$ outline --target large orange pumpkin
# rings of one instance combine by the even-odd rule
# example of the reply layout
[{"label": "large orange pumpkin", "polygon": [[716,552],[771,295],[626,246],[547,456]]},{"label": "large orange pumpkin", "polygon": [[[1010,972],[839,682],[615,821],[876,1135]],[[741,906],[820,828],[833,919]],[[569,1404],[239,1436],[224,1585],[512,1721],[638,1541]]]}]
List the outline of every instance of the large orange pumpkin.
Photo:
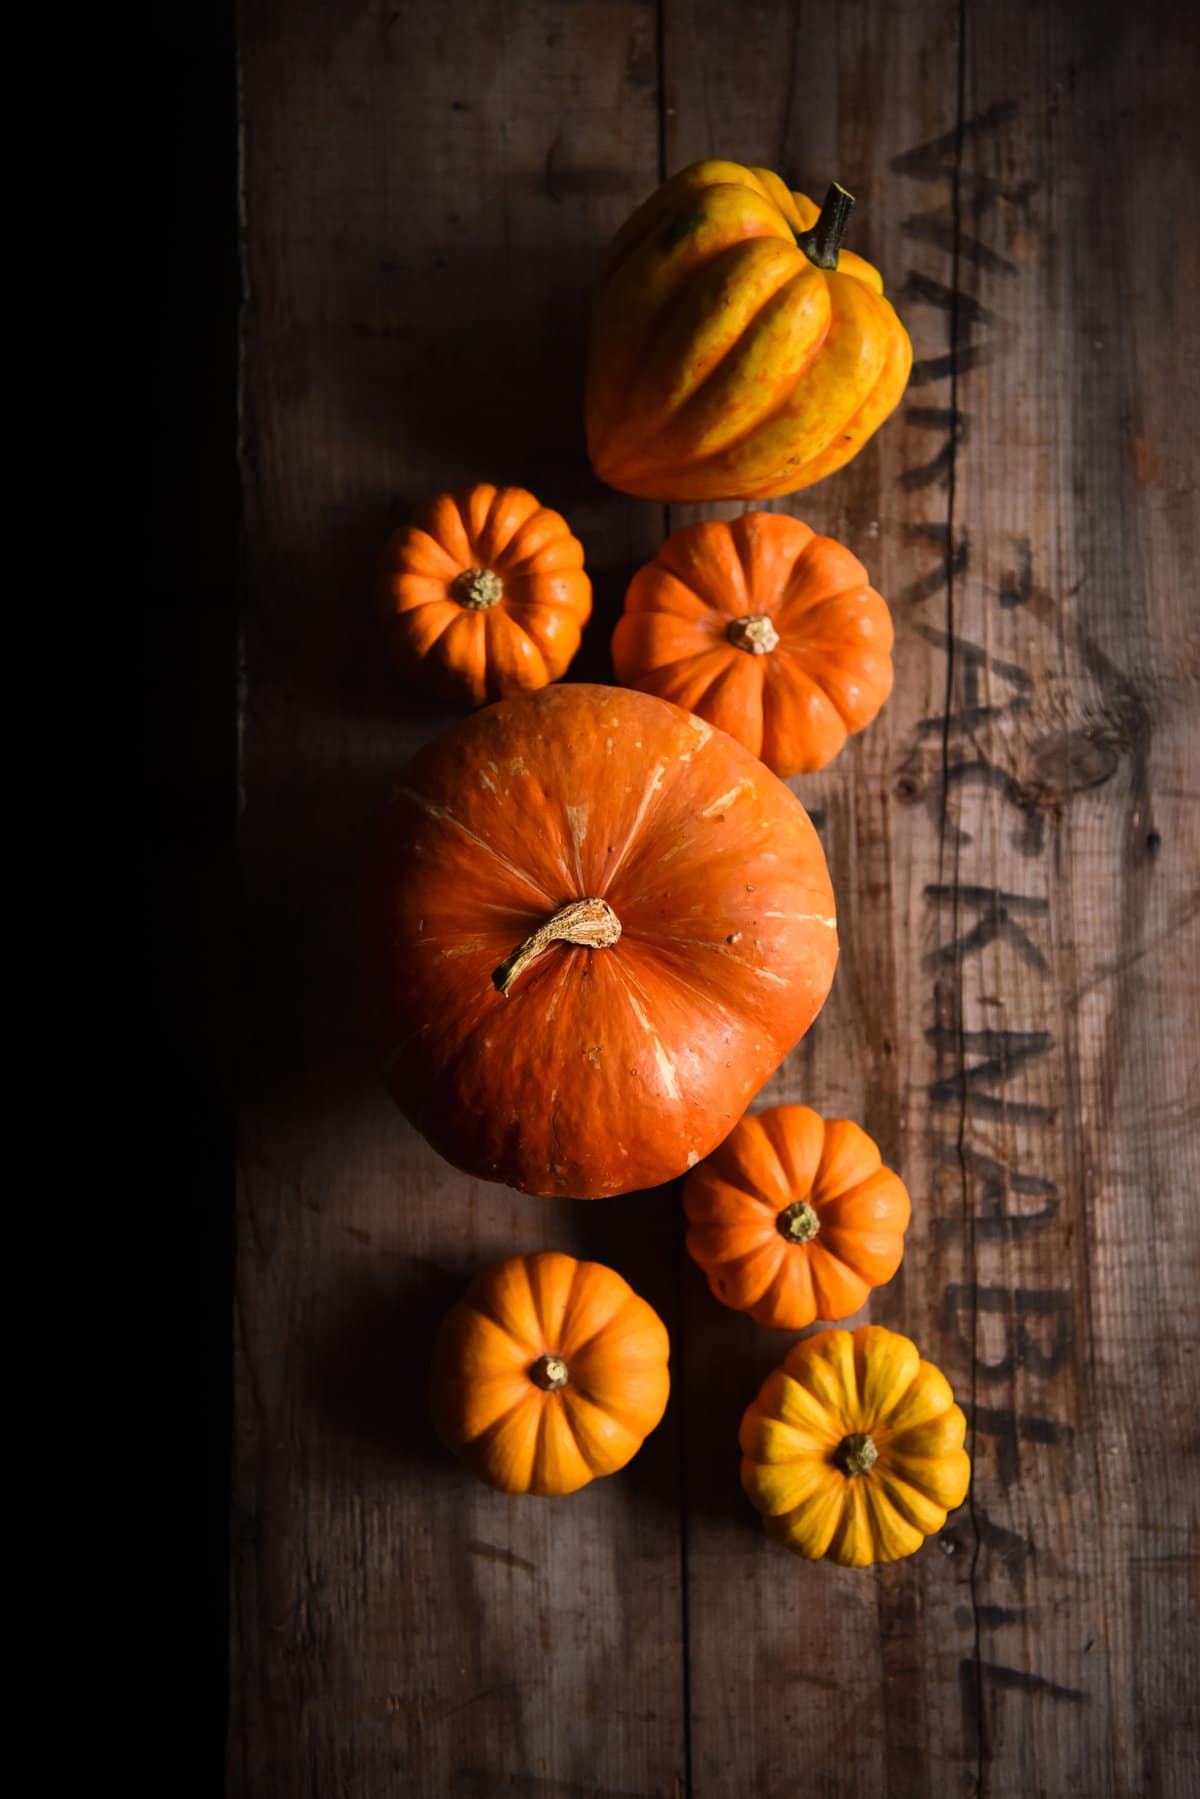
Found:
[{"label": "large orange pumpkin", "polygon": [[788,788],[731,738],[672,705],[629,690],[572,684],[492,707],[461,722],[418,755],[401,779],[378,840],[368,882],[368,981],[374,1030],[397,1102],[443,1155],[467,1171],[536,1193],[590,1198],[656,1185],[694,1165],[732,1128],[753,1096],[814,1019],[829,990],[838,951],[834,903],[823,851],[807,814]]},{"label": "large orange pumpkin", "polygon": [[478,483],[455,494],[441,494],[424,503],[407,526],[393,534],[383,554],[378,600],[394,655],[406,673],[425,681],[449,701],[476,705],[540,688],[563,674],[577,650],[591,609],[591,585],[583,569],[583,549],[561,516],[523,489]]},{"label": "large orange pumpkin", "polygon": [[612,1269],[555,1252],[512,1258],[483,1271],[442,1321],[433,1352],[432,1410],[439,1436],[481,1480],[504,1492],[562,1496],[625,1466],[662,1418],[669,1392],[668,1335],[656,1312]]},{"label": "large orange pumpkin", "polygon": [[654,559],[634,575],[612,641],[613,664],[620,682],[674,701],[733,735],[782,777],[818,770],[875,717],[891,691],[893,630],[888,606],[870,584],[864,566],[842,546],[787,515],[751,512],[729,523],[704,520],[669,536]]},{"label": "large orange pumpkin", "polygon": [[709,159],[683,170],[655,192],[618,232],[599,275],[595,296],[585,407],[589,454],[598,477],[624,492],[665,501],[766,498],[805,488],[848,462],[900,401],[911,367],[911,346],[874,267],[839,246],[852,198],[835,186],[821,209],[769,170]]},{"label": "large orange pumpkin", "polygon": [[714,1296],[769,1328],[801,1330],[818,1318],[836,1321],[859,1309],[873,1288],[891,1279],[900,1265],[911,1208],[907,1189],[896,1174],[883,1166],[878,1147],[860,1126],[848,1120],[825,1120],[805,1105],[787,1105],[746,1116],[716,1150],[688,1176],[684,1191],[688,1251],[706,1274]]}]

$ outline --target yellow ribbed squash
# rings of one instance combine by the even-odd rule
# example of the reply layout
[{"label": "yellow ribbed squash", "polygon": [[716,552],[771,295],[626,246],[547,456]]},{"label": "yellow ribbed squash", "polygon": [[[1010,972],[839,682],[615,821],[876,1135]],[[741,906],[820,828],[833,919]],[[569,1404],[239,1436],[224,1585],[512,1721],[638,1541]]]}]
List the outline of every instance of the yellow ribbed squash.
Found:
[{"label": "yellow ribbed squash", "polygon": [[686,168],[657,190],[618,232],[599,275],[595,296],[585,404],[588,450],[596,475],[622,492],[668,502],[766,498],[805,488],[847,463],[898,404],[911,370],[911,346],[874,266],[838,246],[853,200],[841,187],[832,187],[821,209],[769,170],[709,159]]}]

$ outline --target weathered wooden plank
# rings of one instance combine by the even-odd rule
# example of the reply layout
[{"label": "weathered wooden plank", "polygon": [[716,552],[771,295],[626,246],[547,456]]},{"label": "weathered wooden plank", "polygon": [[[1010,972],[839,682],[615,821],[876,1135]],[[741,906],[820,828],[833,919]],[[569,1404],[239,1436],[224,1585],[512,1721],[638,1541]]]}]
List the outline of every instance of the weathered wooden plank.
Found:
[{"label": "weathered wooden plank", "polygon": [[252,989],[247,1032],[238,1274],[231,1793],[331,1795],[670,1792],[685,1763],[676,1436],[669,1420],[630,1471],[565,1502],[513,1502],[474,1486],[431,1440],[424,1393],[435,1321],[469,1271],[502,1254],[555,1246],[612,1262],[673,1321],[676,1218],[668,1199],[629,1199],[598,1210],[542,1202],[469,1180],[439,1162],[394,1113],[357,1041],[353,995],[352,908],[357,868],[373,815],[406,755],[447,717],[406,691],[386,670],[370,607],[370,566],[386,531],[423,494],[476,477],[520,482],[566,512],[585,543],[603,608],[617,579],[657,541],[656,519],[599,488],[584,463],[579,399],[590,275],[606,239],[658,171],[654,8],[631,0],[588,0],[578,5],[285,5],[247,0],[242,17],[246,278],[243,457],[247,526],[245,856]]},{"label": "weathered wooden plank", "polygon": [[[1171,392],[1172,372],[1195,389],[1195,357],[1178,362],[1175,309],[1190,283],[1154,243],[1166,220],[1146,194],[1185,191],[1175,165],[1195,135],[1184,108],[1189,26],[1158,8],[1113,32],[1084,8],[962,10],[942,6],[722,9],[682,0],[665,10],[669,169],[715,151],[780,168],[813,192],[835,175],[861,195],[853,243],[880,264],[914,336],[918,364],[903,413],[846,472],[783,505],[862,554],[898,616],[897,689],[884,716],[824,778],[794,784],[820,810],[842,919],[843,963],[826,1013],[766,1094],[861,1118],[910,1182],[917,1210],[905,1269],[869,1309],[943,1364],[973,1414],[976,1478],[971,1503],[918,1558],[872,1577],[803,1567],[748,1537],[732,1439],[740,1409],[785,1343],[714,1311],[699,1279],[690,1282],[685,1324],[692,1753],[697,1794],[1184,1791],[1195,1643],[1183,1640],[1187,1494],[1196,1451],[1180,1434],[1195,1405],[1195,1330],[1183,1289],[1196,1149],[1196,964],[1178,949],[1195,916],[1196,644],[1184,573],[1195,553],[1184,434]],[[1165,1405],[1138,1400],[1140,1368],[1162,1370]],[[1194,198],[1174,241],[1195,253]]]},{"label": "weathered wooden plank", "polygon": [[[852,545],[897,610],[897,690],[883,718],[822,778],[796,785],[821,819],[842,910],[843,965],[827,1013],[767,1093],[862,1118],[909,1180],[917,1207],[907,1264],[870,1314],[917,1337],[973,1407],[978,1477],[971,1505],[916,1559],[873,1576],[802,1567],[766,1545],[737,1488],[734,1436],[742,1407],[788,1343],[720,1311],[681,1260],[677,1193],[564,1209],[468,1181],[443,1168],[389,1110],[355,1041],[349,935],[354,869],[372,814],[404,754],[444,721],[385,672],[365,597],[382,531],[426,490],[479,475],[524,481],[567,512],[587,545],[600,607],[577,672],[605,674],[605,638],[629,572],[657,544],[663,513],[601,492],[582,464],[578,400],[588,277],[606,235],[658,177],[656,8],[611,0],[566,6],[286,8],[250,0],[243,14],[247,251],[244,444],[248,533],[246,859],[252,975],[241,1216],[231,1792],[673,1792],[688,1779],[696,1794],[1184,1793],[1195,1753],[1196,1646],[1186,1626],[1196,1333],[1186,1306],[1196,1161],[1196,692],[1191,475],[1197,371],[1185,310],[1197,281],[1187,19],[1160,5],[1106,25],[1078,5],[1045,10],[856,0],[832,10],[667,0],[662,9],[667,166],[716,150],[776,166],[813,191],[837,174],[859,193],[853,243],[879,263],[915,337],[918,363],[904,411],[845,472],[786,506]],[[684,1392],[684,1490],[677,1483],[679,1405],[627,1474],[567,1503],[515,1505],[469,1487],[429,1439],[423,1394],[429,1337],[460,1278],[488,1256],[546,1244],[617,1265],[669,1318]]]}]

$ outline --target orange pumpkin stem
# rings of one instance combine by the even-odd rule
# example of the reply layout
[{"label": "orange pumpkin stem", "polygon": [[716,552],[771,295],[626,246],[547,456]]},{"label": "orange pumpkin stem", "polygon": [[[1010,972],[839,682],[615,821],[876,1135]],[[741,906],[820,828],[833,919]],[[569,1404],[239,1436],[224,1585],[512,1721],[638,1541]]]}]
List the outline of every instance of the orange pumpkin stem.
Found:
[{"label": "orange pumpkin stem", "polygon": [[877,1459],[878,1452],[872,1438],[864,1433],[854,1433],[842,1438],[833,1458],[844,1474],[852,1478],[870,1471]]},{"label": "orange pumpkin stem", "polygon": [[832,183],[828,190],[819,215],[814,225],[808,230],[797,234],[797,244],[817,267],[836,271],[841,240],[855,202],[854,197],[838,183]]},{"label": "orange pumpkin stem", "polygon": [[768,654],[777,647],[779,640],[778,632],[770,619],[765,615],[750,615],[734,619],[727,628],[726,634],[728,641],[736,647],[754,655]]},{"label": "orange pumpkin stem", "polygon": [[560,1357],[550,1354],[545,1354],[534,1363],[530,1371],[531,1378],[538,1387],[547,1392],[556,1392],[568,1384],[569,1372],[567,1363]]},{"label": "orange pumpkin stem", "polygon": [[565,904],[548,920],[523,941],[494,972],[493,981],[499,992],[507,997],[511,987],[523,969],[555,941],[588,948],[609,947],[617,942],[621,934],[620,922],[607,902],[599,898],[589,898]]},{"label": "orange pumpkin stem", "polygon": [[790,1242],[800,1244],[809,1242],[816,1237],[820,1229],[820,1219],[814,1208],[805,1200],[794,1203],[783,1210],[777,1217],[777,1229]]},{"label": "orange pumpkin stem", "polygon": [[470,610],[485,610],[497,604],[503,596],[503,581],[493,570],[473,567],[462,572],[451,585],[452,592],[461,605]]}]

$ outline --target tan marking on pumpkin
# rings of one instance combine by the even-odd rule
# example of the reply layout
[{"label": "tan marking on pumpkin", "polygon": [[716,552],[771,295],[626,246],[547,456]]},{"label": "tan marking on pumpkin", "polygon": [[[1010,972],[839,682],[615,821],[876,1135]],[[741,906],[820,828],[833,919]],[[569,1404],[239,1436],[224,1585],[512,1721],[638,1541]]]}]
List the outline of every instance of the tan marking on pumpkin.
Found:
[{"label": "tan marking on pumpkin", "polygon": [[700,813],[700,817],[708,818],[726,810],[737,798],[742,792],[754,792],[754,783],[744,776],[733,788],[723,795]]},{"label": "tan marking on pumpkin", "polygon": [[668,765],[665,761],[656,765],[645,790],[627,834],[625,842],[615,862],[608,871],[606,878],[610,883],[622,865],[640,831],[648,810],[663,781]]},{"label": "tan marking on pumpkin", "polygon": [[631,990],[626,989],[629,1002],[650,1043],[664,1088],[669,1098],[676,1101],[681,1097],[675,1066],[667,1053],[644,1008]]},{"label": "tan marking on pumpkin", "polygon": [[415,790],[405,787],[399,791],[428,816],[439,822],[448,824],[454,827],[522,884],[545,902],[550,904],[549,897],[535,881],[468,826],[447,808],[439,806]]},{"label": "tan marking on pumpkin", "polygon": [[[494,794],[498,794],[498,789],[490,774],[480,769],[479,774],[479,782]],[[489,765],[494,768],[494,764]]]},{"label": "tan marking on pumpkin", "polygon": [[588,820],[590,808],[586,803],[578,806],[567,806],[566,810],[569,830],[574,850],[576,874],[582,886],[583,878],[580,852],[586,837]]},{"label": "tan marking on pumpkin", "polygon": [[594,1068],[599,1068],[602,1050],[600,1045],[595,1044],[586,1048],[583,1053],[586,1059],[591,1063]]}]

